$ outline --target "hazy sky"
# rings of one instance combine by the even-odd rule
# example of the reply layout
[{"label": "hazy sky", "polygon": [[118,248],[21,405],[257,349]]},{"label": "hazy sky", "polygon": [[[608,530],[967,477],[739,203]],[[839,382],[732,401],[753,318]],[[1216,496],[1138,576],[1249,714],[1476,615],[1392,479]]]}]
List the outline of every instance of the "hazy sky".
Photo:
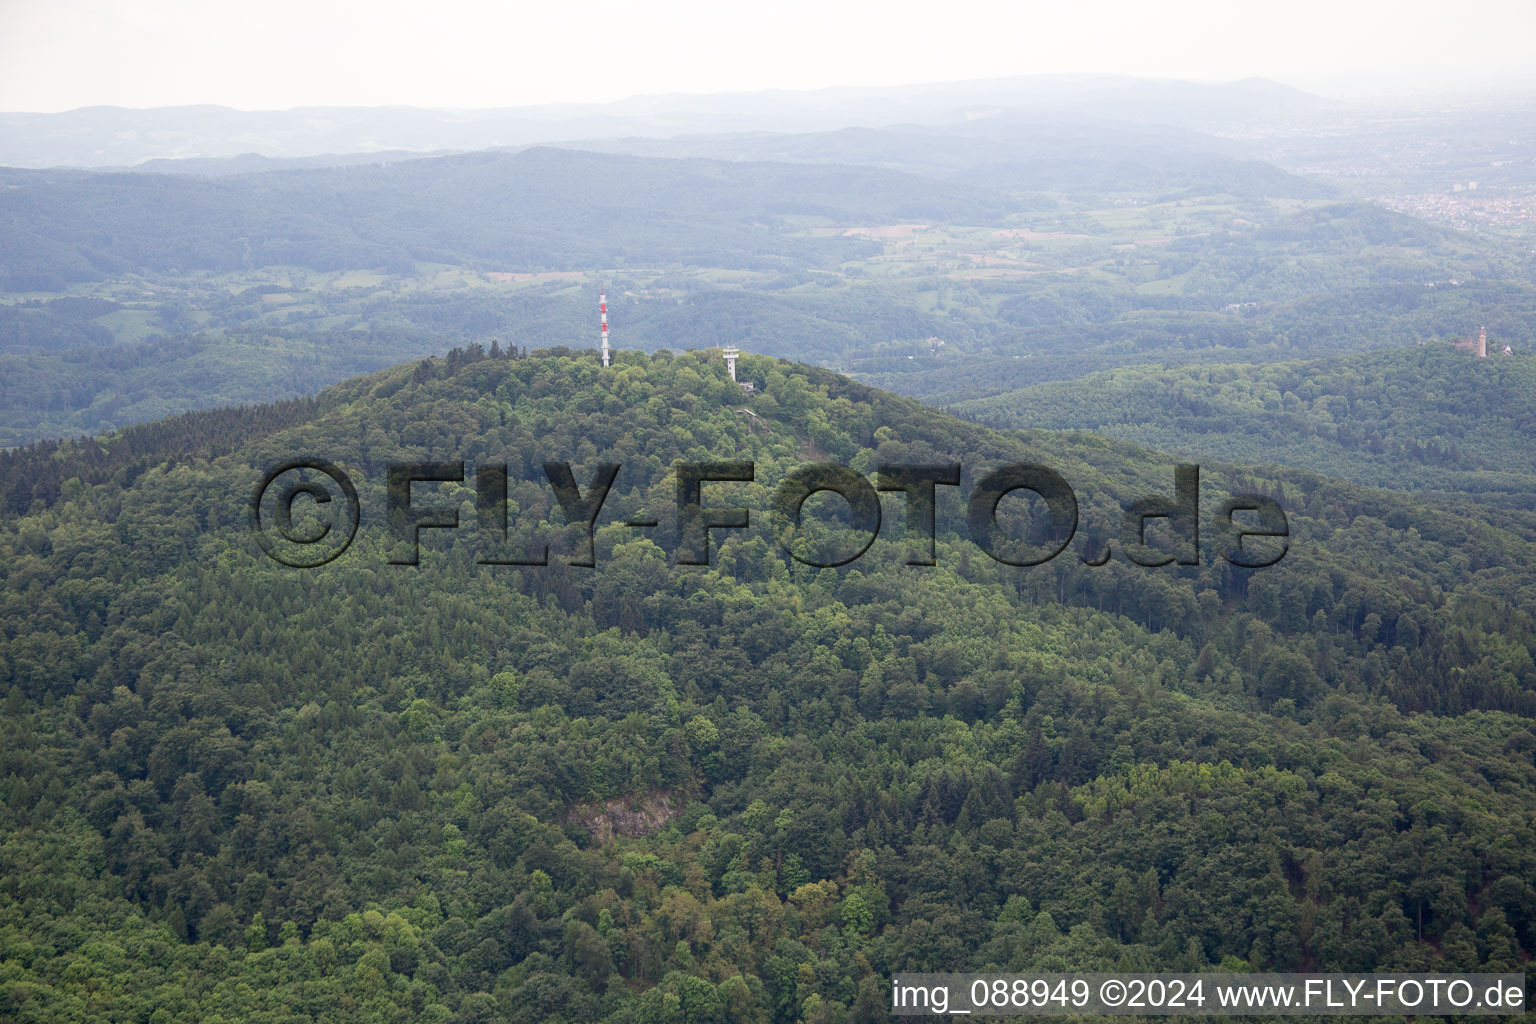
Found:
[{"label": "hazy sky", "polygon": [[0,110],[54,111],[95,104],[134,106],[215,103],[253,110],[318,105],[512,106],[557,101],[603,101],[639,94],[889,84],[1081,71],[1217,80],[1259,75],[1334,95],[1436,88],[1536,86],[1536,0],[1481,0],[1477,4],[1414,0],[1227,0],[1179,2],[900,0],[853,4],[812,0],[683,0],[477,3],[466,0],[246,0],[0,0]]}]

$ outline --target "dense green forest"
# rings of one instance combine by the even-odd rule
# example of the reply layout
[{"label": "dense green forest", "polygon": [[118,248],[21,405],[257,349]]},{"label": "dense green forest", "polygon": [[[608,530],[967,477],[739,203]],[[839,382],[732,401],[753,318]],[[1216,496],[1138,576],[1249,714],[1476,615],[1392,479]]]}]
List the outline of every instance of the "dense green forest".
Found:
[{"label": "dense green forest", "polygon": [[1102,372],[954,405],[953,410],[992,426],[1090,430],[1191,457],[1297,466],[1371,485],[1418,491],[1453,491],[1527,508],[1536,489],[1536,361],[1527,353],[1502,355],[1495,335],[1487,361],[1442,343],[1303,362],[1132,368]]},{"label": "dense green forest", "polygon": [[[1203,466],[1202,516],[1228,492],[1265,492],[1288,512],[1290,553],[1271,569],[1241,570],[1212,555],[1188,566],[1085,565],[1136,496],[1173,491],[1173,457],[1083,432],[993,431],[819,369],[748,354],[740,370],[759,390],[743,398],[715,352],[622,354],[610,371],[583,355],[465,348],[280,404],[194,413],[90,439],[0,452],[0,1016],[8,1020],[863,1022],[887,1019],[885,980],[893,970],[1519,970],[1536,948],[1536,513],[1369,488],[1296,469]],[[939,488],[937,566],[907,566],[898,502],[866,556],[838,570],[803,567],[777,548],[762,510],[789,469],[824,458],[872,475],[879,463],[963,463],[963,486]],[[547,568],[480,565],[473,483],[416,489],[419,502],[460,507],[462,529],[424,531],[420,566],[389,565],[385,468],[396,461],[509,465],[508,515],[552,545]],[[249,536],[247,502],[266,469],[296,455],[331,459],[357,481],[363,514],[356,544],[329,566],[298,571],[265,559]],[[981,472],[1015,461],[1049,465],[1072,483],[1082,512],[1081,540],[1032,570],[999,565],[964,536],[963,498]],[[750,529],[715,531],[709,568],[673,565],[670,531],[675,461],[754,460],[754,482],[709,484],[708,504],[753,508]],[[567,460],[584,486],[600,461],[623,464],[595,534],[595,569],[578,568],[542,463]],[[618,525],[649,514],[653,532]]]}]

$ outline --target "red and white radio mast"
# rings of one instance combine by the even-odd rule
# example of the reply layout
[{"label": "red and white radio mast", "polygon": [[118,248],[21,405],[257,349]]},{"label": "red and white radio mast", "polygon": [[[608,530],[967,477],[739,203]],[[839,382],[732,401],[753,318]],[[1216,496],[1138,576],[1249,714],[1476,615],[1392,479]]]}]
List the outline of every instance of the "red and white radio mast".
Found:
[{"label": "red and white radio mast", "polygon": [[610,366],[610,350],[609,346],[607,309],[605,292],[600,292],[601,351],[601,360],[604,367]]}]

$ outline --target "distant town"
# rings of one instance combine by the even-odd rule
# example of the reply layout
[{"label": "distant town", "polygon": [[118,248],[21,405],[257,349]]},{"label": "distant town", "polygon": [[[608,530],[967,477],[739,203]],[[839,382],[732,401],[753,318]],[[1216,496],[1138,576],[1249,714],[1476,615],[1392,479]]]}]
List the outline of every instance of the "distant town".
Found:
[{"label": "distant town", "polygon": [[1447,191],[1402,193],[1373,196],[1371,200],[1396,212],[1425,219],[1461,230],[1536,231],[1536,189],[1515,190],[1507,187],[1496,190],[1478,187],[1477,181],[1456,182]]}]

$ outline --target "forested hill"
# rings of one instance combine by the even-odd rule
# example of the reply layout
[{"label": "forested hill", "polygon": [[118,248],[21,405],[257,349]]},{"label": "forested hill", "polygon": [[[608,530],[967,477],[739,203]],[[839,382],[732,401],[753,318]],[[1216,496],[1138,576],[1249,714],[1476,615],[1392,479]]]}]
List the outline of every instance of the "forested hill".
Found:
[{"label": "forested hill", "polygon": [[[161,420],[106,439],[0,453],[0,732],[0,1018],[209,1020],[884,1021],[889,972],[922,969],[1516,970],[1536,947],[1536,663],[1536,523],[1512,511],[1486,518],[1308,474],[1205,466],[1204,513],[1231,489],[1269,492],[1290,514],[1290,554],[1271,568],[1085,566],[1078,545],[1038,569],[1003,567],[963,537],[963,496],[981,471],[1016,461],[1052,466],[1075,488],[1091,552],[1123,502],[1174,484],[1168,458],[1091,435],[1003,434],[804,366],[748,355],[739,369],[759,390],[744,399],[716,354],[622,355],[609,371],[585,354],[506,358],[472,350],[346,382],[311,400]],[[849,464],[963,462],[964,486],[939,488],[937,566],[906,567],[900,502],[865,557],[842,569],[808,569],[778,550],[762,513],[784,472],[814,458]],[[357,542],[329,566],[299,571],[265,559],[249,535],[248,500],[268,467],[298,456],[329,458],[356,481],[363,511]],[[711,568],[672,564],[672,465],[678,460],[755,460],[755,482],[707,484],[706,503],[755,509],[750,530],[714,530]],[[461,530],[424,530],[419,567],[395,565],[383,517],[386,467],[393,462],[465,459],[471,474],[457,491],[415,486],[418,504],[460,506]],[[554,551],[548,568],[478,565],[474,469],[506,462],[513,530],[536,523]],[[572,548],[541,465],[569,459],[584,493],[600,460],[624,466],[603,508],[591,569],[563,564]],[[619,525],[653,515],[656,530]]]},{"label": "forested hill", "polygon": [[1536,487],[1536,360],[1528,351],[1505,357],[1494,342],[1485,361],[1442,343],[1298,362],[1167,367],[1129,367],[956,404],[953,410],[990,426],[1090,430],[1192,457],[1297,466],[1375,486],[1423,491],[1453,491],[1518,508],[1530,508]]},{"label": "forested hill", "polygon": [[1270,164],[1244,159],[1246,147],[1232,140],[1172,127],[1103,120],[1076,114],[1007,113],[943,126],[844,127],[834,131],[797,134],[749,133],[661,138],[623,137],[574,143],[582,148],[639,155],[877,166],[1016,192],[1052,191],[1077,195],[1142,195],[1324,198],[1337,196],[1336,190],[1322,181],[1289,174]]},{"label": "forested hill", "polygon": [[786,261],[835,262],[874,250],[873,243],[845,238],[793,238],[775,230],[787,216],[824,214],[883,223],[912,218],[983,224],[999,220],[1008,205],[999,193],[883,169],[642,158],[541,148],[515,153],[480,153],[371,166],[276,172],[207,179],[151,174],[0,170],[0,290],[48,290],[125,273],[243,269],[281,264],[323,270],[365,267],[411,268],[415,262],[455,264],[497,270],[547,270],[619,265],[627,258],[721,267],[778,267]]}]

